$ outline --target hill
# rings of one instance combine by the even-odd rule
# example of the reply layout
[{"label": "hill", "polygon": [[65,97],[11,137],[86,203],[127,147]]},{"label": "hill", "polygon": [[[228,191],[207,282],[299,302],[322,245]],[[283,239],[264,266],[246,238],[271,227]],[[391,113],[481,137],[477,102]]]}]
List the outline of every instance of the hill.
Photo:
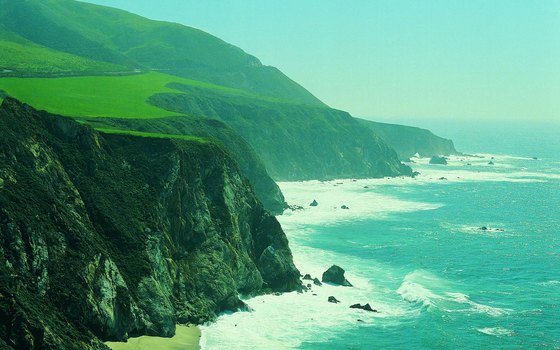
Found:
[{"label": "hill", "polygon": [[446,139],[433,134],[430,130],[414,127],[402,125],[376,122],[367,120],[359,119],[359,122],[373,131],[397,152],[400,159],[407,160],[417,154],[423,157],[431,157],[435,155],[447,155],[458,154],[455,148],[452,140]]},{"label": "hill", "polygon": [[[151,119],[149,128],[141,128],[139,122],[124,124],[137,131],[168,129],[167,117],[203,118],[220,120],[240,135],[253,148],[274,179],[293,180],[411,175],[411,169],[401,164],[395,152],[370,130],[365,128],[347,113],[329,108],[274,68],[264,66],[253,56],[202,31],[177,24],[149,20],[120,10],[68,0],[44,0],[2,1],[3,10],[0,16],[1,38],[7,42],[23,41],[39,50],[48,50],[94,62],[104,62],[116,70],[87,73],[85,60],[80,71],[70,67],[68,73],[48,75],[55,68],[47,61],[43,72],[15,71],[3,74],[13,76],[0,78],[0,90],[40,109],[65,116]],[[208,125],[196,132],[192,123],[187,127],[181,127],[171,133],[189,132],[196,136],[207,134]],[[118,72],[120,66],[127,71]]]},{"label": "hill", "polygon": [[[48,59],[54,51],[82,60],[73,67],[68,67],[65,71],[71,73],[90,71],[95,67],[94,62],[104,62],[111,65],[97,67],[100,73],[116,70],[123,70],[132,73],[137,70],[152,70],[220,85],[237,88],[262,95],[287,99],[313,105],[324,105],[317,98],[275,68],[262,65],[260,61],[242,50],[200,30],[178,24],[151,20],[121,10],[70,0],[27,0],[23,1],[1,0],[0,5],[0,38],[11,43],[19,42],[20,46],[35,48],[26,57],[38,57],[34,54],[42,49]],[[40,73],[37,69],[0,61],[0,71],[7,69],[23,74]],[[52,72],[50,59],[44,60],[45,72]]]}]

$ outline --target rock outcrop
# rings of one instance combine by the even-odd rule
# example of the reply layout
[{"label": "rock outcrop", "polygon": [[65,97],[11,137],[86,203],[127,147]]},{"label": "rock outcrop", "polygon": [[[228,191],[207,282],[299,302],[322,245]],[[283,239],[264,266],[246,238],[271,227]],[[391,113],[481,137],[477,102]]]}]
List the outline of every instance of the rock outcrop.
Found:
[{"label": "rock outcrop", "polygon": [[213,139],[224,145],[234,158],[244,176],[248,178],[258,199],[262,202],[265,208],[274,214],[281,214],[287,207],[284,197],[278,186],[269,175],[263,163],[249,144],[236,132],[221,121],[190,116],[188,117],[172,117],[153,119],[138,119],[100,118],[82,119],[90,125],[97,127],[175,135],[186,135]]},{"label": "rock outcrop", "polygon": [[345,286],[350,286],[351,288],[352,284],[344,277],[345,270],[340,267],[336,265],[332,265],[328,270],[323,273],[322,278],[322,282]]},{"label": "rock outcrop", "polygon": [[447,165],[447,161],[446,157],[442,156],[433,155],[431,159],[430,158],[429,164],[440,165]]},{"label": "rock outcrop", "polygon": [[358,303],[350,306],[350,308],[355,309],[361,309],[365,311],[373,312],[377,313],[378,311],[372,308],[370,304],[368,303],[364,304],[366,305],[362,305]]},{"label": "rock outcrop", "polygon": [[37,111],[8,97],[0,109],[0,284],[0,344],[16,349],[105,349],[100,340],[121,340],[142,334],[168,336],[174,335],[175,323],[198,323],[215,318],[218,312],[244,307],[238,295],[251,295],[269,291],[283,292],[300,288],[299,272],[294,266],[287,239],[276,219],[265,210],[236,164],[222,147],[211,141],[191,141],[98,133],[69,119]]}]

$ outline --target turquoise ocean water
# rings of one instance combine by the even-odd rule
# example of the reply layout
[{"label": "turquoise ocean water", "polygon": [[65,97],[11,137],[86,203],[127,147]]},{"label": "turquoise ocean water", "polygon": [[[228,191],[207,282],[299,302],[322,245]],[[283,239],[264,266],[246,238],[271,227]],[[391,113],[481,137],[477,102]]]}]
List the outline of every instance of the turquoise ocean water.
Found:
[{"label": "turquoise ocean water", "polygon": [[[287,213],[279,218],[290,240],[298,269],[317,277],[333,263],[346,269],[348,278],[356,287],[314,286],[310,292],[258,297],[246,301],[255,311],[224,315],[216,323],[203,327],[203,347],[208,348],[391,349],[521,349],[541,348],[560,349],[560,140],[560,128],[553,126],[511,126],[506,138],[496,136],[496,128],[455,130],[452,136],[461,152],[477,153],[478,157],[453,157],[448,166],[427,165],[427,159],[417,159],[413,167],[422,173],[417,179],[346,180],[280,184],[289,202],[306,206],[304,211]],[[349,304],[369,302],[379,313],[349,309]],[[342,301],[339,305],[325,301],[330,294]],[[320,203],[316,208],[306,207],[314,198]],[[339,209],[342,204],[349,205],[349,210]]]}]

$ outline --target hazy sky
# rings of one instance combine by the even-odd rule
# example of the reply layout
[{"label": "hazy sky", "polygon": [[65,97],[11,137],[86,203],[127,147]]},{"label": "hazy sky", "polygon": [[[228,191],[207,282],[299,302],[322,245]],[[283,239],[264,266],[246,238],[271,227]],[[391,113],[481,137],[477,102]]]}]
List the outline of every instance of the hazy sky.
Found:
[{"label": "hazy sky", "polygon": [[121,8],[151,18],[178,22],[204,30],[238,46],[261,59],[264,64],[276,66],[332,107],[346,110],[357,116],[400,119],[408,117],[495,119],[525,119],[560,120],[560,0],[434,0],[428,1],[372,0],[117,0],[87,0],[96,3]]}]

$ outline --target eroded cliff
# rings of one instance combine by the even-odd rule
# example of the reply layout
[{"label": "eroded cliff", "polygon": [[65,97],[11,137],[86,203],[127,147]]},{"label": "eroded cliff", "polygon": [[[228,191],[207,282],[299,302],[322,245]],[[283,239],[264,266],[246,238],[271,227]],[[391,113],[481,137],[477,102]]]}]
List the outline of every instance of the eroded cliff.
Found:
[{"label": "eroded cliff", "polygon": [[69,119],[50,115],[8,98],[3,102],[0,112],[0,345],[16,348],[61,349],[92,349],[105,348],[101,340],[120,340],[130,336],[143,334],[168,336],[173,335],[176,323],[199,322],[214,318],[219,312],[243,307],[240,296],[272,291],[289,291],[300,287],[299,273],[293,263],[287,239],[276,219],[265,211],[229,154],[219,145],[203,139],[181,140],[98,133]]}]

